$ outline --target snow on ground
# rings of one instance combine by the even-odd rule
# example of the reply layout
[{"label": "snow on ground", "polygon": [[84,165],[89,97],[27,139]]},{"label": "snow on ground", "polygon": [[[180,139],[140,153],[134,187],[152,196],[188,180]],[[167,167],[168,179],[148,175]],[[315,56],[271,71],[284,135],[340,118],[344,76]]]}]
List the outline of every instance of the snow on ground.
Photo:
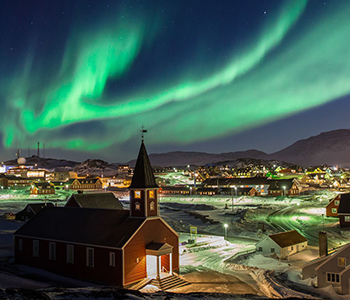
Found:
[{"label": "snow on ground", "polygon": [[[278,273],[286,272],[292,281],[318,292],[322,289],[311,288],[310,282],[297,282],[302,263],[315,258],[315,249],[304,251],[302,255],[296,256],[288,261],[281,261],[258,254],[245,254],[254,248],[256,243],[262,236],[262,232],[258,227],[263,223],[267,232],[274,232],[278,231],[267,222],[267,217],[274,211],[294,206],[299,209],[299,220],[291,220],[291,222],[300,223],[300,217],[308,217],[319,218],[322,208],[335,194],[327,192],[323,193],[316,192],[312,195],[296,197],[254,197],[244,196],[235,198],[220,196],[161,196],[160,200],[162,217],[180,234],[180,242],[185,242],[195,237],[189,234],[190,226],[196,226],[198,230],[197,245],[185,244],[180,247],[180,273],[186,279],[195,283],[189,286],[174,290],[178,292],[198,292],[202,291],[213,292],[267,295],[272,297],[297,295],[273,281],[265,270],[274,270]],[[42,201],[35,197],[29,197],[27,192],[17,192],[10,195],[0,195],[0,215],[6,212],[17,212],[24,208],[28,203]],[[0,219],[0,257],[8,257],[12,252],[12,233],[23,223]],[[49,197],[48,201],[58,200],[58,205],[64,205],[65,201],[69,195],[63,191],[57,195]],[[6,272],[0,272],[0,282],[6,282],[11,285],[12,280]],[[240,253],[246,253],[239,257],[241,267],[229,261],[233,256]],[[225,233],[224,224],[228,224],[227,233],[227,242],[224,238]],[[336,220],[330,220],[325,226],[334,226]],[[128,202],[123,200],[123,205],[127,208]],[[31,282],[21,282],[24,287]],[[154,290],[149,286],[150,292]]]}]

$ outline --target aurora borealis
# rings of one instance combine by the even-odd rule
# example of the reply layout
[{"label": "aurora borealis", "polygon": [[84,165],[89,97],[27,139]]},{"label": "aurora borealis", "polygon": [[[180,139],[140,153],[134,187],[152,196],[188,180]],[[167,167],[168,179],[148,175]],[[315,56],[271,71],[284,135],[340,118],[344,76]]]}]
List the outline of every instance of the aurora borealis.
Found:
[{"label": "aurora borealis", "polygon": [[[147,144],[154,151],[188,150],[224,152],[244,149],[243,137],[245,133],[256,139],[255,148],[270,151],[272,146],[264,148],[264,143],[272,145],[279,131],[271,132],[271,140],[259,141],[262,127],[272,123],[281,128],[285,119],[307,113],[304,131],[297,130],[291,135],[299,139],[321,131],[311,125],[318,124],[320,109],[329,110],[329,105],[337,105],[338,99],[350,94],[350,44],[350,1],[310,1],[302,0],[280,1],[207,1],[202,0],[172,1],[112,1],[10,0],[2,2],[0,33],[1,68],[0,99],[2,105],[1,132],[3,153],[13,153],[14,149],[34,148],[37,141],[44,142],[49,154],[76,158],[101,157],[113,162],[132,159],[135,155],[129,151],[139,143],[142,123],[148,130]],[[334,115],[322,123],[329,122],[324,128],[334,129]]]}]

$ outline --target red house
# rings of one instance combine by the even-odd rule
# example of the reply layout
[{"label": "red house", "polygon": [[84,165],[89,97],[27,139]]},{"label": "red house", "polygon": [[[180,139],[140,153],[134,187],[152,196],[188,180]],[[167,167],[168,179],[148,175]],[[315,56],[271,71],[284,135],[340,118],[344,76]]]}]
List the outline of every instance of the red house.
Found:
[{"label": "red house", "polygon": [[326,207],[326,216],[329,217],[339,217],[338,214],[338,210],[340,203],[340,199],[341,201],[342,194],[338,194],[334,199],[330,200]]},{"label": "red house", "polygon": [[160,282],[160,278],[166,276],[170,277],[179,267],[179,247],[178,234],[160,217],[157,192],[158,190],[144,143],[142,141],[130,189],[130,210],[62,207],[45,208],[14,233],[15,249],[15,262],[40,268],[64,275],[104,283],[121,286],[126,286],[141,281],[146,278],[152,278]]}]

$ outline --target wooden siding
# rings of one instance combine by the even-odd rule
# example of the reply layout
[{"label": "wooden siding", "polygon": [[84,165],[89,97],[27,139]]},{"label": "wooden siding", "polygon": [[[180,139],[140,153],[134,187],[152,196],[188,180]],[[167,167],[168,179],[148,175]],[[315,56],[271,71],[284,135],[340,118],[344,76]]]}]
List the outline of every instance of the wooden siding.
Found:
[{"label": "wooden siding", "polygon": [[[116,250],[97,247],[90,247],[94,249],[94,267],[90,267],[86,266],[86,246],[82,245],[77,245],[72,243],[56,242],[56,260],[49,260],[49,243],[50,241],[37,239],[39,242],[39,257],[33,257],[33,243],[32,241],[36,239],[15,236],[15,262],[21,264],[29,265],[30,266],[47,270],[51,272],[71,277],[79,278],[79,279],[98,282],[122,286],[122,250]],[[67,263],[67,245],[74,245],[74,263]],[[109,252],[115,252],[115,267],[109,266]],[[23,251],[19,251],[19,239],[23,239]]]},{"label": "wooden siding", "polygon": [[173,246],[173,270],[177,270],[179,267],[179,259],[178,236],[171,230],[159,219],[155,219],[151,220],[147,220],[145,223],[124,249],[125,278],[124,285],[140,280],[146,277],[146,245],[152,241],[161,243],[165,242]]}]

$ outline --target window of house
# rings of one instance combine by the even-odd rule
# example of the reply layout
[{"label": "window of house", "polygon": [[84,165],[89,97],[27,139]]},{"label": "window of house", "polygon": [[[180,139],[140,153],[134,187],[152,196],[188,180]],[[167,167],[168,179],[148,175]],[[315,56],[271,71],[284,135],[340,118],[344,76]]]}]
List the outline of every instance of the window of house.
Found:
[{"label": "window of house", "polygon": [[39,257],[39,241],[37,240],[33,240],[33,257]]},{"label": "window of house", "polygon": [[135,210],[140,211],[141,207],[140,203],[138,202],[136,202],[135,205]]},{"label": "window of house", "polygon": [[74,246],[72,245],[67,245],[67,263],[71,263],[74,264]]},{"label": "window of house", "polygon": [[327,282],[339,283],[340,282],[340,278],[339,274],[332,273],[328,273],[327,271]]},{"label": "window of house", "polygon": [[344,257],[338,257],[338,266],[341,267],[346,267],[346,258]]},{"label": "window of house", "polygon": [[134,194],[134,198],[141,198],[141,191],[137,190],[135,190]]},{"label": "window of house", "polygon": [[109,266],[111,267],[115,267],[115,252],[110,252],[109,255]]},{"label": "window of house", "polygon": [[262,252],[264,250],[262,249],[264,248],[260,247],[259,246],[258,251]]},{"label": "window of house", "polygon": [[94,249],[88,247],[86,253],[86,265],[89,267],[94,267]]},{"label": "window of house", "polygon": [[344,221],[346,222],[350,222],[350,216],[344,216]]},{"label": "window of house", "polygon": [[155,204],[153,200],[150,204],[150,209],[152,212],[155,208]]},{"label": "window of house", "polygon": [[337,208],[332,208],[332,213],[337,213]]},{"label": "window of house", "polygon": [[23,251],[23,240],[21,239],[19,239],[18,248],[19,251]]},{"label": "window of house", "polygon": [[339,206],[340,202],[339,200],[335,200],[335,205],[338,206]]},{"label": "window of house", "polygon": [[149,192],[149,198],[153,199],[154,197],[154,192],[155,191],[151,190]]},{"label": "window of house", "polygon": [[275,248],[271,248],[271,253],[275,253]]},{"label": "window of house", "polygon": [[56,260],[56,243],[52,242],[50,242],[49,245],[49,259],[52,260]]}]

